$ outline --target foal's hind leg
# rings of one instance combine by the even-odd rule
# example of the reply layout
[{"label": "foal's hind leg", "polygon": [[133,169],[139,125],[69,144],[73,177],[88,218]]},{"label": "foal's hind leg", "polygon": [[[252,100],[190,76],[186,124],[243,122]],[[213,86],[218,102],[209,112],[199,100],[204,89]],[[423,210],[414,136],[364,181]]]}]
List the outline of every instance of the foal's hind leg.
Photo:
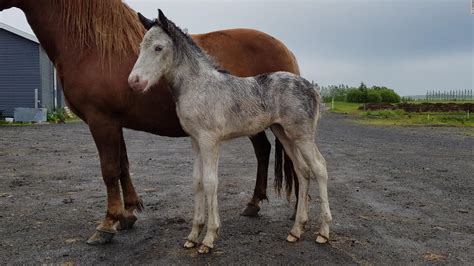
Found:
[{"label": "foal's hind leg", "polygon": [[318,149],[313,139],[310,139],[306,141],[301,141],[297,143],[297,147],[306,161],[317,180],[319,188],[319,192],[321,203],[321,209],[320,218],[321,226],[317,234],[316,241],[317,242],[322,244],[328,242],[329,238],[329,225],[332,220],[332,218],[329,206],[327,189],[328,173],[327,175],[326,163],[324,158]]},{"label": "foal's hind leg", "polygon": [[129,162],[128,160],[126,146],[123,135],[123,130],[122,132],[120,150],[120,169],[121,167],[120,181],[124,202],[125,211],[124,212],[123,218],[120,219],[120,223],[117,227],[118,230],[126,230],[132,228],[137,219],[135,211],[141,212],[143,209],[143,204],[140,198],[137,194],[134,187],[130,176],[129,167]]},{"label": "foal's hind leg", "polygon": [[198,241],[198,238],[204,226],[205,220],[205,199],[203,183],[202,166],[202,162],[198,142],[192,138],[192,146],[195,156],[194,166],[193,173],[193,184],[195,196],[194,216],[192,228],[191,233],[188,235],[187,240],[184,245],[185,248],[191,248],[195,246]]},{"label": "foal's hind leg", "polygon": [[254,136],[250,137],[257,159],[258,164],[257,167],[257,174],[255,187],[253,196],[247,206],[241,214],[241,215],[246,216],[257,216],[260,209],[259,204],[260,201],[267,199],[266,191],[267,187],[267,182],[269,161],[271,146],[270,142],[268,140],[264,131],[263,131]]},{"label": "foal's hind leg", "polygon": [[301,155],[296,148],[293,142],[286,134],[282,127],[278,125],[275,125],[271,127],[272,130],[284,146],[286,152],[293,162],[296,173],[298,177],[299,184],[298,201],[296,212],[295,221],[294,225],[287,238],[287,241],[294,242],[298,240],[303,232],[306,224],[308,220],[307,209],[307,201],[309,185],[309,168],[305,163]]}]

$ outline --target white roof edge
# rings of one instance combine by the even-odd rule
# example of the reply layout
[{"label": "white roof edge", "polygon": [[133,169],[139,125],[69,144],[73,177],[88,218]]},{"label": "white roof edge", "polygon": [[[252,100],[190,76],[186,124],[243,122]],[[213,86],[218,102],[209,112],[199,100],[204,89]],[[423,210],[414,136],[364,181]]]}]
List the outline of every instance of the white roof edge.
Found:
[{"label": "white roof edge", "polygon": [[1,22],[0,23],[0,29],[3,29],[17,35],[34,42],[39,44],[39,40],[33,35],[25,32],[13,27]]}]

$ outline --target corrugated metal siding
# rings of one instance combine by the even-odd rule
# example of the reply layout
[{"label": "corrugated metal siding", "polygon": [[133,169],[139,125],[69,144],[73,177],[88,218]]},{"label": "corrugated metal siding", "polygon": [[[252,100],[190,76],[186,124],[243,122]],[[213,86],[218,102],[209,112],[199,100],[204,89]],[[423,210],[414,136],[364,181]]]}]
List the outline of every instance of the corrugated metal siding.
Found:
[{"label": "corrugated metal siding", "polygon": [[2,115],[13,116],[13,109],[16,107],[34,107],[34,89],[38,89],[41,96],[40,66],[39,53],[39,45],[7,31],[0,29],[0,110],[5,110]]},{"label": "corrugated metal siding", "polygon": [[51,109],[54,107],[54,70],[53,66],[46,53],[41,47],[40,49],[39,58],[40,62],[40,66],[41,88],[41,92],[40,103],[41,107]]},{"label": "corrugated metal siding", "polygon": [[65,101],[65,97],[63,91],[62,85],[58,75],[57,76],[57,85],[58,95],[57,93],[58,101],[58,107],[63,107],[67,106]]}]

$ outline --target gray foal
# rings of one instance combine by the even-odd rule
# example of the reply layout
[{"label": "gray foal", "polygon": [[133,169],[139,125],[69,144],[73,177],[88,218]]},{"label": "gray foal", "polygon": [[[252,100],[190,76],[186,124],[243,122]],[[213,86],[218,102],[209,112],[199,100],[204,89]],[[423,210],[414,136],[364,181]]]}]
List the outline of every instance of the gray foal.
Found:
[{"label": "gray foal", "polygon": [[308,220],[308,191],[310,178],[315,177],[319,185],[319,193],[321,201],[321,227],[317,233],[316,242],[325,244],[329,238],[329,224],[332,219],[328,202],[327,187],[328,178],[325,161],[315,143],[316,128],[319,115],[320,95],[311,83],[300,77],[287,72],[278,72],[265,74],[254,77],[242,78],[231,75],[219,69],[212,59],[195,44],[192,39],[171,21],[159,9],[159,19],[149,20],[139,14],[141,21],[148,30],[142,42],[139,57],[129,77],[129,84],[134,90],[144,92],[157,83],[163,76],[170,84],[171,91],[176,102],[177,114],[183,128],[191,137],[193,150],[196,156],[193,173],[195,196],[194,218],[191,232],[184,246],[190,248],[195,246],[205,223],[205,203],[207,199],[208,215],[207,232],[198,251],[206,254],[214,245],[220,224],[217,199],[219,147],[222,141],[244,136],[250,136],[262,131],[269,127],[281,142],[294,164],[300,186],[298,197],[299,201],[294,225],[287,238],[289,242],[296,242],[300,237]]}]

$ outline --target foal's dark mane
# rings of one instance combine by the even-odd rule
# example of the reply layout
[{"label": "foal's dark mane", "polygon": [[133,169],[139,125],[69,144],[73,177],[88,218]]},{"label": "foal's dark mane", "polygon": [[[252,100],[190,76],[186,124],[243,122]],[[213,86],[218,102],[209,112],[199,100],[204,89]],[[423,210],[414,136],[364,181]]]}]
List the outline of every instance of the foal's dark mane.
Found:
[{"label": "foal's dark mane", "polygon": [[198,61],[204,62],[219,72],[228,74],[229,72],[218,65],[213,58],[212,58],[196,44],[190,35],[186,33],[178,26],[172,21],[165,17],[162,19],[166,19],[166,26],[165,23],[159,21],[159,19],[155,20],[155,26],[157,26],[164,30],[167,35],[172,39],[173,43],[174,49],[177,53],[178,60],[189,60],[188,62],[197,66],[199,65]]}]

